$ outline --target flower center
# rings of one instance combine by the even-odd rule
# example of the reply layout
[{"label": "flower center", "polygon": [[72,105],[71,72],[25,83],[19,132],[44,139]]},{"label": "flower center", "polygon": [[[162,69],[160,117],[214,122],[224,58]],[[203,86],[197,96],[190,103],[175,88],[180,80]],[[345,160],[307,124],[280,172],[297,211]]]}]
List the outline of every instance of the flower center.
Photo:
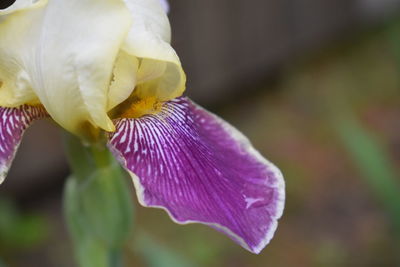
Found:
[{"label": "flower center", "polygon": [[154,114],[161,110],[162,104],[163,103],[158,102],[156,98],[157,97],[146,97],[148,98],[134,100],[131,104],[129,108],[124,111],[121,115],[122,118],[139,118],[145,115]]},{"label": "flower center", "polygon": [[160,111],[162,107],[162,103],[155,96],[151,96],[141,97],[134,93],[134,94],[125,101],[118,106],[113,110],[111,112],[111,118],[139,118],[146,115],[155,114]]}]

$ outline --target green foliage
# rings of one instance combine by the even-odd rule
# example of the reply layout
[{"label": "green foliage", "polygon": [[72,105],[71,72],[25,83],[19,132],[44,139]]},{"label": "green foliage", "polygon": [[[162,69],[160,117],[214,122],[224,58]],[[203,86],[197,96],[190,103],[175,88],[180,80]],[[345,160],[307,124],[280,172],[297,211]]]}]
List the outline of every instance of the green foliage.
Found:
[{"label": "green foliage", "polygon": [[359,124],[357,120],[350,115],[337,120],[336,128],[348,152],[358,167],[364,178],[391,216],[398,232],[400,235],[400,181],[386,151],[372,135]]},{"label": "green foliage", "polygon": [[2,252],[9,250],[28,248],[44,240],[47,235],[47,224],[43,217],[39,216],[40,215],[25,214],[19,211],[12,201],[4,199],[0,199],[0,246]]}]

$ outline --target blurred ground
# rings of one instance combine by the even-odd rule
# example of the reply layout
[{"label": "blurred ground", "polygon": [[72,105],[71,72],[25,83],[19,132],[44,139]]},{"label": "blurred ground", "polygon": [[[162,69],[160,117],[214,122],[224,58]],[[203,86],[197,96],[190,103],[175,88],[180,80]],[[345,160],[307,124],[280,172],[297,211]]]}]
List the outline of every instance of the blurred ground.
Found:
[{"label": "blurred ground", "polygon": [[[258,256],[250,254],[217,232],[200,225],[177,226],[162,211],[137,207],[135,233],[140,236],[143,230],[160,246],[172,251],[189,262],[191,266],[324,266],[399,266],[398,248],[400,243],[399,230],[394,213],[379,190],[381,182],[393,178],[395,186],[400,186],[400,60],[400,34],[396,20],[384,26],[330,45],[324,49],[316,50],[289,60],[273,75],[268,74],[264,84],[255,88],[244,87],[234,94],[230,94],[208,107],[245,133],[262,154],[280,167],[286,179],[287,187],[287,203],[285,212],[275,237],[270,245]],[[21,213],[16,215],[7,208],[0,208],[0,257],[12,266],[73,266],[72,254],[61,212],[61,189],[67,170],[61,154],[61,143],[57,135],[57,128],[49,123],[39,126],[28,133],[9,178],[0,189],[0,195],[11,199]],[[127,253],[132,266],[148,266],[141,250],[147,245],[135,244]],[[357,143],[365,137],[379,149],[375,150]],[[31,177],[15,174],[24,168],[30,168],[28,173],[36,173]],[[48,172],[34,169],[39,163],[49,167]],[[27,146],[35,146],[38,153],[29,155],[24,151],[33,151]],[[55,179],[40,183],[41,174]],[[19,236],[9,235],[10,231],[24,233]],[[44,137],[49,146],[40,145]],[[362,156],[368,156],[368,160],[363,160]],[[392,188],[396,193],[400,187]],[[57,155],[49,158],[48,154]]]}]

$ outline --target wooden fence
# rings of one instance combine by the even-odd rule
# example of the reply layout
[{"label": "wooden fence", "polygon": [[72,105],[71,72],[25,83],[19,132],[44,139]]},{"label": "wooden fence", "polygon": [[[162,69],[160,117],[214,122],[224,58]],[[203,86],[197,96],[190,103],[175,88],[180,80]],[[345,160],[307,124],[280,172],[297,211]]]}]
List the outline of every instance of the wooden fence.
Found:
[{"label": "wooden fence", "polygon": [[241,90],[254,81],[262,80],[272,70],[278,67],[289,58],[321,46],[337,38],[342,34],[358,27],[378,20],[386,14],[399,6],[400,0],[196,0],[171,0],[171,12],[170,16],[173,32],[173,44],[181,58],[188,76],[188,91],[190,95],[200,102],[212,104],[220,100],[223,96],[236,90]]}]

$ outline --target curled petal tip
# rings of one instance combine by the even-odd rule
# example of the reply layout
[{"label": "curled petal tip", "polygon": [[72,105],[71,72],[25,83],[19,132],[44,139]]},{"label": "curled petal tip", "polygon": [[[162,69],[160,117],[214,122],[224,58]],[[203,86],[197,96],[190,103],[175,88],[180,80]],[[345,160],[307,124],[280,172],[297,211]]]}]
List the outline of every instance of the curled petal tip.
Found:
[{"label": "curled petal tip", "polygon": [[223,120],[201,108],[186,98],[180,98],[166,103],[159,114],[145,116],[138,119],[121,119],[116,122],[116,132],[110,135],[109,147],[132,176],[140,203],[145,206],[165,209],[174,221],[181,224],[194,223],[202,223],[224,233],[251,252],[258,253],[269,243],[277,227],[277,221],[282,215],[285,197],[284,182],[281,172],[257,152],[242,134]]}]

